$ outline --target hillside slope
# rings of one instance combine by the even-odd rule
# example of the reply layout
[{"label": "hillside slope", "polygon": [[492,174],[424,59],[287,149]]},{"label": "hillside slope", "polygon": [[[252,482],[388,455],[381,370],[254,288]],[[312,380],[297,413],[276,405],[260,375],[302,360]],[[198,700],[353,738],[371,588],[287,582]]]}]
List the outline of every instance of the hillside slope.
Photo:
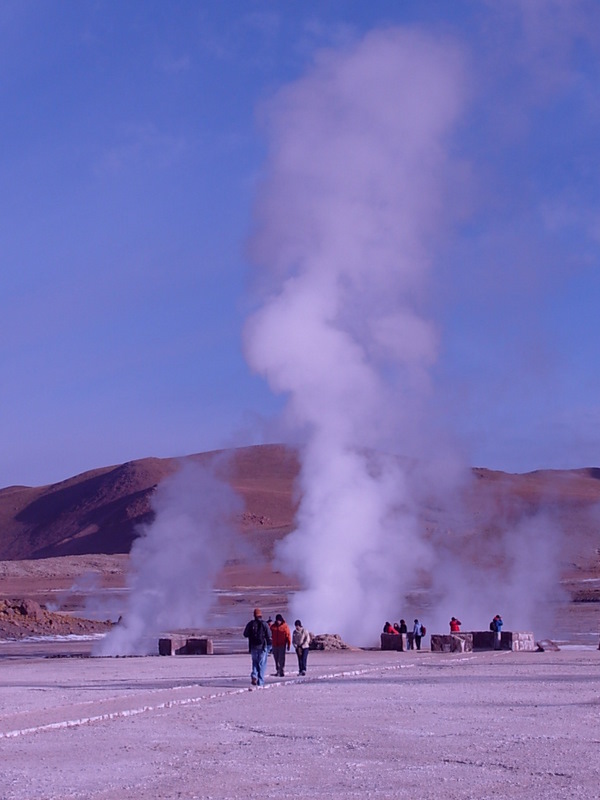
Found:
[{"label": "hillside slope", "polygon": [[[40,487],[10,487],[0,490],[0,560],[35,559],[72,555],[128,553],[140,525],[152,519],[150,499],[155,487],[176,469],[179,463],[189,461],[203,463],[218,460],[219,470],[244,500],[245,510],[239,519],[240,526],[260,551],[269,556],[275,541],[292,529],[295,511],[294,487],[299,468],[297,452],[282,445],[262,445],[168,459],[147,458],[87,472],[56,484]],[[563,575],[583,577],[600,573],[600,469],[558,470],[540,471],[519,475],[476,468],[461,500],[460,509],[425,503],[421,516],[424,532],[437,537],[441,529],[445,530],[467,558],[475,563],[494,551],[494,541],[500,529],[537,516],[553,520],[567,534],[563,551]]]},{"label": "hillside slope", "polygon": [[86,472],[56,484],[40,487],[10,487],[0,490],[0,560],[33,559],[71,555],[128,553],[136,534],[136,527],[153,519],[150,498],[157,485],[176,470],[180,463],[188,461],[204,463],[219,459],[220,470],[243,498],[246,508],[239,522],[243,529],[255,531],[254,540],[261,549],[268,548],[269,539],[290,529],[294,514],[293,499],[293,484],[299,467],[295,453],[278,444],[243,448],[224,453],[220,451],[170,459],[148,458]]}]

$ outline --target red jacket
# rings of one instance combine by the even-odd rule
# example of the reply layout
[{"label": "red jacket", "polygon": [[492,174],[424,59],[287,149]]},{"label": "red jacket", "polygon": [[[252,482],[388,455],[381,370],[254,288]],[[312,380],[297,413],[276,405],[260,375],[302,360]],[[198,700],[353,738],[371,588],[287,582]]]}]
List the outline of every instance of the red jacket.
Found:
[{"label": "red jacket", "polygon": [[460,627],[461,623],[458,619],[454,619],[450,621],[450,631],[453,632],[460,632]]},{"label": "red jacket", "polygon": [[291,646],[291,642],[292,642],[290,629],[286,622],[280,624],[274,623],[270,625],[272,637],[272,643],[273,647],[278,647],[287,646],[288,650]]}]

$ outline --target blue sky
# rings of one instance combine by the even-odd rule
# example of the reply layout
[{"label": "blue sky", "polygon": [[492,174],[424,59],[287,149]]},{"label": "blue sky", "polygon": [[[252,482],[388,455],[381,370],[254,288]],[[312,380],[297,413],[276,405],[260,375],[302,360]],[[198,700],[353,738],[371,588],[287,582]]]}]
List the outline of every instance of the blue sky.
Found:
[{"label": "blue sky", "polygon": [[0,485],[50,483],[91,468],[148,456],[169,456],[281,438],[273,419],[283,403],[246,365],[242,350],[242,327],[256,300],[254,268],[247,250],[267,147],[261,108],[277,90],[303,75],[321,48],[345,48],[377,27],[415,25],[455,41],[466,59],[465,109],[451,145],[460,169],[446,199],[455,211],[436,243],[426,304],[439,329],[440,354],[433,371],[436,406],[470,464],[513,471],[600,465],[600,341],[597,324],[600,301],[600,18],[596,2],[537,0],[490,2],[357,1],[333,2],[215,2],[103,2],[6,0],[0,6],[0,360]]}]

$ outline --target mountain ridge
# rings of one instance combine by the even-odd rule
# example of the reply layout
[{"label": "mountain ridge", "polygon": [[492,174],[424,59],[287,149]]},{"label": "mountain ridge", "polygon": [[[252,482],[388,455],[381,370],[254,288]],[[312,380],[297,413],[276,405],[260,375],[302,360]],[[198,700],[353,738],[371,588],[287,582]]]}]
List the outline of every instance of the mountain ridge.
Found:
[{"label": "mountain ridge", "polygon": [[[56,483],[38,487],[11,486],[0,489],[0,560],[25,560],[65,556],[102,554],[111,555],[128,553],[140,527],[153,519],[150,499],[157,485],[176,470],[178,465],[187,462],[205,464],[218,461],[220,470],[244,501],[245,509],[238,519],[240,529],[265,556],[271,555],[275,541],[293,529],[297,495],[296,484],[300,466],[297,450],[284,444],[271,444],[205,452],[180,457],[162,458],[150,457],[89,470]],[[588,467],[571,470],[540,470],[519,474],[476,467],[471,470],[472,480],[465,491],[465,501],[470,510],[468,523],[458,518],[449,524],[462,534],[466,531],[476,547],[494,532],[489,520],[497,513],[507,519],[547,511],[555,515],[572,540],[567,560],[578,571],[600,569],[600,512],[600,468]],[[440,524],[444,512],[432,508],[423,510],[423,523],[429,530]]]}]

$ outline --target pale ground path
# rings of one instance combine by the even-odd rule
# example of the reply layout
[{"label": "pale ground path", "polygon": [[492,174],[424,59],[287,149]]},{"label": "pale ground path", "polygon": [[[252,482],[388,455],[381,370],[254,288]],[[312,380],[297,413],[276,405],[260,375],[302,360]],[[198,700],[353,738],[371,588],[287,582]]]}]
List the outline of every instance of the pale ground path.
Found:
[{"label": "pale ground path", "polygon": [[[69,727],[116,718],[208,701],[250,691],[248,677],[239,673],[248,667],[247,656],[214,656],[205,663],[208,657],[144,658],[111,659],[101,658],[78,660],[78,668],[73,669],[73,659],[54,660],[55,669],[50,672],[47,661],[35,660],[23,663],[16,679],[7,678],[0,664],[0,681],[4,678],[0,691],[0,739],[12,738],[45,730]],[[356,676],[373,672],[412,668],[415,663],[399,663],[383,666],[351,665],[348,669],[328,663],[320,652],[317,664],[306,677],[294,677],[294,672],[289,670],[285,679],[271,678],[265,688],[273,689],[293,683]],[[141,677],[151,671],[151,680]],[[203,674],[209,666],[210,675]],[[40,680],[42,671],[47,675]],[[238,668],[231,674],[231,667]]]},{"label": "pale ground path", "polygon": [[276,798],[315,794],[335,798],[522,798],[596,798],[600,796],[600,651],[582,651],[536,654],[498,653],[455,655],[360,652],[310,653],[308,679],[274,680],[271,689],[248,691],[249,656],[243,655],[196,657],[109,659],[0,659],[0,744],[2,763],[1,800],[68,798],[115,800],[135,798]]}]

